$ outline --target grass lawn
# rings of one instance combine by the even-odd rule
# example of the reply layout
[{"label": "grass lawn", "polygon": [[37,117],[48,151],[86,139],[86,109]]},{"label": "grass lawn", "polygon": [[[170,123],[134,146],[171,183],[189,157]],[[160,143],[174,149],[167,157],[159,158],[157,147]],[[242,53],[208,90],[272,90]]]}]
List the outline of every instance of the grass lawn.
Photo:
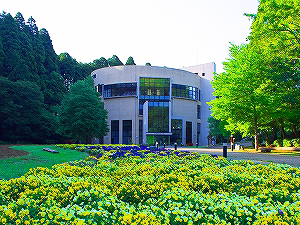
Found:
[{"label": "grass lawn", "polygon": [[[24,146],[13,146],[12,148],[16,150],[24,150],[30,153],[27,155],[15,158],[8,158],[0,159],[0,179],[7,179],[16,178],[21,176],[28,172],[30,168],[42,167],[46,167],[50,168],[53,165],[71,161],[83,159],[89,156],[88,153],[76,151],[68,150],[69,149],[58,148],[53,145],[28,145]],[[43,148],[49,148],[58,150],[59,152],[58,154],[54,154],[43,150]]]}]

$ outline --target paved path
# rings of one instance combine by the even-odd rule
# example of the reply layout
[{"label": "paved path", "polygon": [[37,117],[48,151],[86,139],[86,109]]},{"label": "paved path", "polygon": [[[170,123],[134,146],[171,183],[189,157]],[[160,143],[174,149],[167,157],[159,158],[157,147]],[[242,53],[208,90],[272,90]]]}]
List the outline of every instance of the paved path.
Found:
[{"label": "paved path", "polygon": [[[227,158],[233,160],[250,160],[256,163],[268,164],[272,162],[280,164],[288,164],[292,166],[299,167],[300,167],[300,156],[294,156],[282,155],[266,153],[261,153],[261,151],[253,152],[246,152],[237,150],[231,151],[230,148],[227,152]],[[223,156],[223,149],[219,148],[190,148],[178,147],[178,150],[186,150],[198,152],[202,154],[215,154],[221,156]]]}]

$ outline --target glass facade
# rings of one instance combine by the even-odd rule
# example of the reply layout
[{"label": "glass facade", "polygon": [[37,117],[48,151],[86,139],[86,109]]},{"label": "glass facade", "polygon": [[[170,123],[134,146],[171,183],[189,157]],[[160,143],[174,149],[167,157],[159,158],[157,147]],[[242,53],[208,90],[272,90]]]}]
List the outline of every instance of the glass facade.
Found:
[{"label": "glass facade", "polygon": [[176,142],[178,144],[182,143],[182,120],[180,119],[172,119],[171,122],[171,130],[172,134],[171,139],[171,143],[175,144],[174,143]]},{"label": "glass facade", "polygon": [[137,94],[137,84],[135,83],[120,83],[116,84],[104,85],[104,96],[102,97],[106,98],[122,96],[136,96]]},{"label": "glass facade", "polygon": [[164,104],[161,105],[163,106],[154,106],[154,104],[149,104],[152,103],[158,103],[156,102],[149,102],[148,111],[148,132],[153,133],[168,133],[169,131],[169,106],[168,102],[164,107]]},{"label": "glass facade", "polygon": [[122,140],[122,144],[132,144],[132,120],[123,120],[123,131]]},{"label": "glass facade", "polygon": [[119,120],[112,120],[111,123],[111,144],[119,144]]},{"label": "glass facade", "polygon": [[140,78],[140,85],[139,106],[139,115],[143,115],[143,105],[146,101],[151,102],[155,102],[155,106],[160,107],[165,107],[167,102],[169,102],[170,98],[170,78]]},{"label": "glass facade", "polygon": [[199,96],[199,92],[198,88],[190,86],[183,85],[177,84],[172,84],[172,97],[186,98],[194,100],[200,100]]}]

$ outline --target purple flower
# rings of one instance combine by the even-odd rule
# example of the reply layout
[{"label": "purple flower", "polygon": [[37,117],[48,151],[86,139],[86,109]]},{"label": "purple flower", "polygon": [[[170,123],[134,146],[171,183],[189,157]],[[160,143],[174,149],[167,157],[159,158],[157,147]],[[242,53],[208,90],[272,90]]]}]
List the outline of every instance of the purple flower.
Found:
[{"label": "purple flower", "polygon": [[278,213],[281,215],[284,215],[284,212],[280,209],[278,209]]}]

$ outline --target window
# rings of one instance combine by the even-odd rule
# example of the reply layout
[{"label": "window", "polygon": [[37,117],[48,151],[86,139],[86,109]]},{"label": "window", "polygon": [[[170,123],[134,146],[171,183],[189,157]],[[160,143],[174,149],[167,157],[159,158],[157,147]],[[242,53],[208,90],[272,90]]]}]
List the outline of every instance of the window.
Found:
[{"label": "window", "polygon": [[201,106],[199,105],[197,105],[197,119],[201,119]]},{"label": "window", "polygon": [[143,144],[143,120],[139,120],[139,144]]},{"label": "window", "polygon": [[97,84],[99,85],[95,86],[96,92],[99,92],[102,96],[102,85],[101,84]]},{"label": "window", "polygon": [[94,80],[96,78],[96,74],[93,74],[92,77]]},{"label": "window", "polygon": [[146,101],[150,102],[158,102],[156,103],[154,104],[161,104],[159,102],[169,102],[170,98],[170,79],[168,78],[140,78],[140,86],[139,107],[139,115],[143,115],[143,105]]},{"label": "window", "polygon": [[119,144],[119,120],[112,120],[111,123],[111,143],[114,144]]},{"label": "window", "polygon": [[135,83],[120,83],[116,84],[104,85],[104,98],[114,97],[121,96],[136,96],[136,90],[137,84]]},{"label": "window", "polygon": [[123,129],[122,144],[132,144],[132,120],[123,120]]},{"label": "window", "polygon": [[149,102],[148,105],[148,132],[153,133],[168,133],[169,131],[169,103],[167,102]]},{"label": "window", "polygon": [[197,123],[197,142],[199,145],[200,141],[200,135],[201,123]]},{"label": "window", "polygon": [[182,143],[182,120],[178,119],[172,119],[171,122],[171,130],[172,134],[171,139],[171,143],[175,143],[176,142],[178,144]]},{"label": "window", "polygon": [[177,84],[172,84],[172,96],[175,97],[184,98],[188,98],[194,100],[199,100],[199,92],[198,88],[190,86],[183,85]]},{"label": "window", "polygon": [[192,122],[190,122],[186,121],[186,144],[192,143]]},{"label": "window", "polygon": [[202,73],[202,76],[205,76],[205,73]]}]

